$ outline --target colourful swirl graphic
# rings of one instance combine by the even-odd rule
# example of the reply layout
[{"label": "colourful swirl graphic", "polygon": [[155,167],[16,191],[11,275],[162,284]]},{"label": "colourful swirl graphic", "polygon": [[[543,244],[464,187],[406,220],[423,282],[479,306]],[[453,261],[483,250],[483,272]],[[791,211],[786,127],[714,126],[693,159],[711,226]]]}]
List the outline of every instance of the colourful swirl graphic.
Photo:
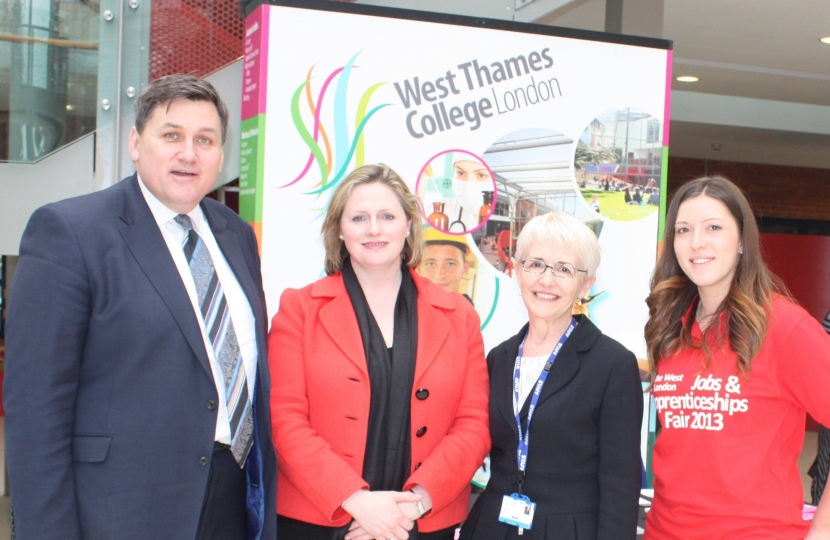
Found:
[{"label": "colourful swirl graphic", "polygon": [[[363,92],[354,115],[354,134],[349,134],[349,117],[347,109],[347,98],[350,78],[355,61],[360,53],[359,51],[343,66],[334,70],[326,77],[315,100],[312,88],[312,77],[315,66],[310,68],[304,81],[297,88],[293,94],[290,107],[292,120],[299,135],[309,149],[309,155],[305,165],[297,177],[279,188],[290,187],[307,176],[315,163],[320,174],[320,180],[308,194],[319,196],[337,185],[351,167],[359,167],[364,164],[365,148],[364,133],[367,123],[381,109],[391,104],[377,105],[370,109],[369,103],[374,93],[386,83],[378,83],[371,86]],[[327,131],[322,123],[321,116],[327,90],[336,77],[337,83],[334,89],[333,116],[333,131]],[[302,115],[301,105],[303,94],[309,111],[313,119],[313,126],[308,126]],[[333,133],[333,141],[329,137]]]},{"label": "colourful swirl graphic", "polygon": [[488,314],[485,319],[481,324],[480,329],[482,331],[487,327],[491,320],[496,310],[498,303],[500,288],[500,282],[498,277],[494,276],[495,284],[495,290],[492,304]]}]

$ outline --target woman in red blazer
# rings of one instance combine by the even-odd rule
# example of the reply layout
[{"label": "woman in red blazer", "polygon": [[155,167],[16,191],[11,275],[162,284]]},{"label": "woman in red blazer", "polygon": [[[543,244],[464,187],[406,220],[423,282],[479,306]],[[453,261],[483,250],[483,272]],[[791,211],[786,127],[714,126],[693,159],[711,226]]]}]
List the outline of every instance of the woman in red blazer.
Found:
[{"label": "woman in red blazer", "polygon": [[446,292],[415,273],[423,249],[418,201],[396,173],[384,165],[367,165],[352,172],[334,191],[323,226],[327,277],[299,290],[287,289],[282,296],[269,338],[269,359],[273,382],[271,400],[274,441],[280,465],[277,505],[280,540],[344,539],[355,540],[453,539],[455,526],[467,516],[470,480],[489,449],[488,412],[488,378],[478,315],[460,294]]}]

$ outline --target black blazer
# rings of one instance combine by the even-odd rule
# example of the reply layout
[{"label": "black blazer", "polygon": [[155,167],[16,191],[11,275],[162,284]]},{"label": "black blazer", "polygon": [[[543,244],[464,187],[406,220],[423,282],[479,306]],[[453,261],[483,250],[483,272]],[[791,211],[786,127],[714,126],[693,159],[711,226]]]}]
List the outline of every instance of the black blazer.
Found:
[{"label": "black blazer", "polygon": [[[3,397],[6,414],[6,447],[16,534],[20,540],[76,539],[99,540],[193,539],[197,532],[213,450],[218,398],[204,342],[190,299],[156,222],[134,176],[102,191],[48,205],[33,213],[22,240],[18,267],[12,288],[7,325],[7,356]],[[250,537],[273,540],[276,536],[275,490],[276,468],[269,412],[270,381],[266,350],[266,313],[256,241],[251,227],[225,206],[207,198],[200,203],[215,238],[246,295],[255,318],[258,361],[255,401],[255,444],[246,463]]]},{"label": "black blazer", "polygon": [[[633,540],[636,536],[641,478],[640,433],[643,410],[643,394],[635,355],[605,335],[586,317],[577,314],[578,325],[558,355],[542,392],[530,427],[529,452],[523,491],[537,505],[532,528],[518,538],[558,540],[576,539]],[[498,521],[503,496],[516,492],[518,473],[516,458],[518,435],[512,403],[513,372],[519,346],[528,329],[526,324],[519,333],[492,350],[487,359],[491,378],[490,417],[492,477],[486,489],[478,499],[462,529],[461,539],[496,540],[515,537],[518,529]],[[520,415],[525,425],[530,401],[529,396]]]}]

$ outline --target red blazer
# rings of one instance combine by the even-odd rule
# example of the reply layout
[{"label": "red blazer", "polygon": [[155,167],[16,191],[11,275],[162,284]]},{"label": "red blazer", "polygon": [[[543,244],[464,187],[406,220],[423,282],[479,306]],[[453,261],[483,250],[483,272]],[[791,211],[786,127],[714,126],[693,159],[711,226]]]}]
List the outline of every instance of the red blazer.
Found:
[{"label": "red blazer", "polygon": [[[281,298],[279,310],[273,319],[269,340],[269,361],[272,377],[271,408],[274,441],[279,463],[277,513],[287,517],[325,526],[343,526],[352,519],[340,506],[352,493],[369,485],[361,478],[370,405],[370,386],[363,345],[356,317],[341,274],[324,278],[300,290],[286,289]],[[463,296],[444,291],[413,271],[412,276],[418,291],[418,348],[411,404],[411,472],[404,489],[420,484],[430,493],[434,510],[419,522],[419,531],[432,532],[464,521],[469,508],[470,480],[490,448],[488,413],[489,384],[478,315]],[[416,434],[421,427],[426,429],[421,437]]]}]

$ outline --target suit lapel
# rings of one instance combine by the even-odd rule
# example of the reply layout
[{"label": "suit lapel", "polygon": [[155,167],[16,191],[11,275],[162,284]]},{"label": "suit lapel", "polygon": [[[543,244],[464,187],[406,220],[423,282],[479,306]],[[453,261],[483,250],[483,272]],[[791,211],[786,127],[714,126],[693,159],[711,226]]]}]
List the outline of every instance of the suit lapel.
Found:
[{"label": "suit lapel", "polygon": [[199,361],[212,379],[212,374],[200,328],[189,297],[159,228],[142,195],[135,176],[124,181],[125,206],[121,218],[120,232],[125,242],[142,270],[170,311]]},{"label": "suit lapel", "polygon": [[493,394],[492,398],[496,400],[496,404],[502,416],[517,437],[518,433],[513,408],[513,380],[515,364],[520,343],[527,331],[527,324],[504,346],[503,355],[499,355],[493,368]]},{"label": "suit lapel", "polygon": [[[579,358],[577,352],[583,348],[587,339],[593,335],[593,325],[586,323],[581,319],[579,324],[558,354],[543,388],[536,407],[540,406],[571,381],[579,370]],[[526,326],[512,339],[508,353],[510,354],[502,364],[500,373],[494,373],[494,377],[498,377],[505,388],[497,388],[502,413],[516,432],[515,418],[513,414],[513,371],[519,346],[527,330]],[[522,420],[526,419],[532,392],[522,404],[521,413]]]},{"label": "suit lapel", "polygon": [[323,327],[337,347],[344,353],[349,360],[357,366],[368,380],[368,371],[362,339],[352,304],[344,285],[342,275],[337,275],[316,283],[312,291],[312,296],[328,296],[333,297],[331,301],[320,309],[319,316]]},{"label": "suit lapel", "polygon": [[265,313],[263,300],[259,293],[260,289],[255,282],[254,277],[256,271],[248,266],[247,260],[240,246],[246,245],[246,240],[227,226],[227,220],[211,209],[209,205],[202,203],[201,207],[208,222],[212,233],[218,245],[243,291],[254,314],[258,356],[258,377],[265,377],[265,387],[270,389],[270,381],[267,366],[267,356],[263,353],[266,349],[264,329],[268,324],[263,325]]},{"label": "suit lapel", "polygon": [[591,345],[599,333],[598,329],[584,316],[576,316],[579,324],[559,352],[541,393],[537,406],[541,405],[557,392],[569,383],[576,375],[580,366],[578,353]]},{"label": "suit lapel", "polygon": [[[341,275],[317,282],[312,292],[312,296],[329,296],[334,298],[318,312],[322,325],[333,341],[360,370],[368,377],[365,353],[359,328],[350,300]],[[417,355],[414,381],[417,382],[435,360],[445,343],[449,332],[444,309],[454,309],[453,302],[442,296],[439,289],[412,271],[412,278],[418,290],[418,334]]]},{"label": "suit lapel", "polygon": [[417,311],[418,325],[418,333],[417,354],[414,378],[414,384],[417,386],[419,380],[435,360],[447,340],[449,324],[446,319],[446,310],[454,310],[454,304],[450,296],[449,299],[444,292],[411,269],[410,274],[418,291]]},{"label": "suit lapel", "polygon": [[211,211],[207,205],[202,205],[203,210],[210,225],[211,231],[224,256],[246,296],[254,313],[258,314],[262,303],[252,276],[252,271],[248,266],[240,244],[246,241],[227,227],[227,221],[217,214]]},{"label": "suit lapel", "polygon": [[417,354],[414,380],[416,384],[436,358],[448,335],[448,326],[445,321],[445,315],[437,309],[425,298],[423,294],[418,295],[418,333]]},{"label": "suit lapel", "polygon": [[568,384],[574,377],[578,371],[579,367],[579,360],[575,349],[566,343],[559,352],[553,366],[542,390],[537,406],[540,406],[558,391]]}]

